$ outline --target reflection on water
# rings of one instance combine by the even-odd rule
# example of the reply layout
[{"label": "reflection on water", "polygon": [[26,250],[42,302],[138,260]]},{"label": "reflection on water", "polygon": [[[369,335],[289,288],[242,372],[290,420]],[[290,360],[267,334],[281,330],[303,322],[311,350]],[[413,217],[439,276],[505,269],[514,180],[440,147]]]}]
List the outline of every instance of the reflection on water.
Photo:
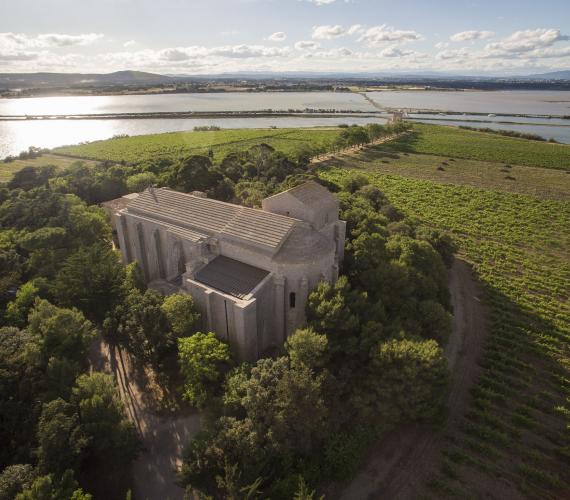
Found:
[{"label": "reflection on water", "polygon": [[91,120],[8,121],[0,122],[0,158],[10,155],[14,155],[32,146],[48,148],[89,141],[106,139],[119,134],[138,135],[156,133],[192,130],[195,126],[214,125],[224,128],[268,128],[274,126],[281,128],[294,127],[332,126],[342,123],[356,124],[377,123],[385,123],[385,120],[378,118],[354,117],[325,118],[309,117],[282,117],[275,118],[178,119]]},{"label": "reflection on water", "polygon": [[[26,115],[140,113],[190,111],[235,111],[272,109],[277,110],[302,109],[306,108],[366,111],[377,111],[361,94],[322,92],[270,92],[266,93],[170,94],[154,95],[58,97],[13,99],[0,99],[0,115]],[[536,134],[570,144],[570,120],[476,115],[468,113],[497,113],[570,115],[570,92],[554,91],[449,92],[423,91],[413,92],[390,91],[367,93],[375,102],[383,107],[446,110],[466,113],[462,115],[411,115],[414,120],[437,118],[432,123],[486,127],[513,130]],[[31,146],[51,148],[62,145],[109,138],[118,134],[134,135],[189,130],[196,126],[215,125],[225,128],[244,128],[334,126],[340,123],[363,124],[373,122],[384,123],[383,118],[362,116],[322,118],[309,116],[303,117],[230,118],[208,119],[159,119],[12,121],[0,121],[0,157],[17,154]],[[519,122],[524,124],[500,123],[504,121]],[[471,120],[485,121],[480,124]]]},{"label": "reflection on water", "polygon": [[373,106],[360,95],[349,93],[321,92],[268,92],[266,93],[209,93],[111,96],[87,96],[45,97],[14,99],[0,99],[0,115],[64,115],[87,114],[137,113],[203,111],[245,111],[303,109],[307,108],[367,111],[374,111]]}]

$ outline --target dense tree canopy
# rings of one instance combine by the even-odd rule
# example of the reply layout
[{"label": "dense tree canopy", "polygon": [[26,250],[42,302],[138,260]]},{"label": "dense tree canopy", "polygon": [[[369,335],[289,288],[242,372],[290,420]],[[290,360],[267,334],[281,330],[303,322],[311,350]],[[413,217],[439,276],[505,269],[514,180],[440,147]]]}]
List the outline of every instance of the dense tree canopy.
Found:
[{"label": "dense tree canopy", "polygon": [[[429,421],[439,417],[446,388],[446,365],[441,348],[452,330],[445,266],[451,265],[455,248],[448,235],[420,228],[392,206],[380,190],[370,185],[365,174],[347,176],[342,186],[327,185],[338,196],[342,219],[347,221],[347,243],[341,278],[334,284],[320,283],[308,297],[307,326],[290,336],[278,357],[235,366],[229,347],[210,333],[199,333],[200,318],[189,295],[165,297],[147,288],[137,263],[124,267],[110,246],[111,230],[103,210],[93,205],[153,185],[165,185],[184,191],[203,191],[213,198],[257,207],[266,196],[317,176],[307,168],[312,151],[303,151],[294,159],[263,143],[214,162],[215,155],[167,159],[133,165],[88,165],[78,162],[62,171],[49,168],[25,168],[0,190],[0,307],[3,311],[0,332],[0,462],[0,500],[5,491],[19,499],[91,499],[80,487],[96,488],[104,482],[119,497],[125,496],[118,483],[139,449],[133,426],[128,422],[113,377],[99,373],[86,374],[88,349],[99,330],[106,341],[126,347],[139,365],[150,365],[167,385],[183,380],[181,393],[192,405],[209,408],[203,432],[186,451],[181,483],[218,498],[312,498],[319,482],[348,475],[377,431],[404,420]],[[345,127],[336,148],[358,145],[404,129],[406,125]]]},{"label": "dense tree canopy", "polygon": [[178,353],[180,369],[185,379],[183,398],[197,407],[203,407],[209,399],[214,396],[224,372],[227,368],[230,360],[229,346],[217,339],[214,333],[197,333],[192,336],[178,339]]}]

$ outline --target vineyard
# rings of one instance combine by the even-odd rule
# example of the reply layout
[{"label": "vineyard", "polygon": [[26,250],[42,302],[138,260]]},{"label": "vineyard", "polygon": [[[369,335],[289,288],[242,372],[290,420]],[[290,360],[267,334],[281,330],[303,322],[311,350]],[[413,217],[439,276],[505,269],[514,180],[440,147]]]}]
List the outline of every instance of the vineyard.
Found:
[{"label": "vineyard", "polygon": [[394,152],[391,144],[387,143],[367,150],[356,155],[342,155],[326,162],[327,165],[360,169],[369,172],[403,176],[448,184],[458,184],[522,194],[528,194],[544,198],[565,199],[570,191],[570,175],[561,170],[532,167],[517,166],[494,162],[472,160],[435,155]]},{"label": "vineyard", "polygon": [[[456,186],[367,172],[370,181],[384,191],[392,203],[422,224],[442,229],[452,235],[460,246],[461,256],[472,264],[476,273],[484,285],[490,313],[490,333],[481,362],[482,375],[472,392],[471,410],[448,434],[440,471],[426,486],[427,497],[482,498],[489,492],[501,492],[510,497],[523,495],[532,498],[559,498],[570,490],[570,289],[570,223],[569,191],[565,200],[551,200],[497,191],[488,191],[468,186]],[[322,171],[321,176],[336,183],[351,171],[332,167]]]},{"label": "vineyard", "polygon": [[483,161],[499,162],[507,164],[551,168],[555,169],[570,170],[570,145],[557,144],[506,137],[494,134],[435,125],[414,124],[414,133],[393,146],[393,150],[436,155]]},{"label": "vineyard", "polygon": [[264,143],[288,155],[293,156],[302,151],[309,151],[316,153],[326,151],[338,136],[341,130],[337,128],[309,128],[307,129],[252,129],[180,132],[116,138],[77,145],[58,148],[53,151],[58,154],[103,161],[122,162],[134,164],[164,160],[175,160],[195,154],[205,155],[211,151],[217,161],[232,151],[242,151],[250,147]]}]

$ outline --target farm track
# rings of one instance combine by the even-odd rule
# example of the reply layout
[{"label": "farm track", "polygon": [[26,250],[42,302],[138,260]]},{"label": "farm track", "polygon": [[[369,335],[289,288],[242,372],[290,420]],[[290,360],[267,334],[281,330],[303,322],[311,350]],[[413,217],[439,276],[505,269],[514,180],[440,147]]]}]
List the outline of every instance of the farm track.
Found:
[{"label": "farm track", "polygon": [[[342,500],[402,499],[420,498],[427,482],[437,472],[442,456],[442,451],[446,434],[457,425],[468,410],[470,397],[469,390],[481,373],[481,369],[478,363],[488,331],[487,312],[482,302],[482,288],[475,278],[469,265],[463,261],[456,259],[449,274],[449,283],[454,311],[453,335],[445,351],[451,370],[451,380],[448,398],[448,414],[444,427],[438,430],[427,429],[417,425],[412,425],[393,431],[371,450],[362,472],[343,488],[341,492],[333,497]],[[512,491],[509,487],[505,497],[495,490],[492,497],[507,499]]]},{"label": "farm track", "polygon": [[93,369],[114,374],[128,416],[139,434],[143,447],[142,451],[133,464],[132,477],[134,498],[138,500],[182,500],[185,491],[176,484],[176,472],[182,464],[182,449],[200,429],[200,417],[198,413],[179,412],[167,414],[158,411],[159,404],[148,386],[148,381],[135,370],[127,353],[119,348],[111,346],[100,340],[92,348],[90,357]]}]

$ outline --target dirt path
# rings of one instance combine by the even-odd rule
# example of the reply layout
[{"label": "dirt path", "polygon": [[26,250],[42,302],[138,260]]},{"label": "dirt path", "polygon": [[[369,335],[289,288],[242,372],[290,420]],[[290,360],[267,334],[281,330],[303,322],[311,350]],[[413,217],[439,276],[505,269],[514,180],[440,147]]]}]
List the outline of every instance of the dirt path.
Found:
[{"label": "dirt path", "polygon": [[185,491],[176,485],[176,472],[182,464],[182,449],[200,429],[200,417],[198,413],[186,413],[164,414],[159,412],[157,402],[152,393],[136,373],[125,351],[112,347],[102,341],[93,348],[91,356],[95,369],[114,373],[129,417],[134,424],[141,437],[143,450],[133,465],[133,473],[134,497],[138,500],[182,500]]},{"label": "dirt path", "polygon": [[454,310],[453,333],[445,351],[452,375],[448,404],[449,411],[447,420],[443,429],[435,431],[412,425],[397,430],[388,435],[370,451],[365,465],[359,474],[334,497],[344,500],[385,499],[413,499],[421,497],[426,483],[432,474],[438,471],[445,434],[457,424],[460,418],[468,410],[469,391],[480,372],[477,362],[481,354],[485,337],[487,332],[486,311],[481,301],[482,289],[474,278],[470,267],[462,260],[455,260],[449,275],[449,284]]}]

